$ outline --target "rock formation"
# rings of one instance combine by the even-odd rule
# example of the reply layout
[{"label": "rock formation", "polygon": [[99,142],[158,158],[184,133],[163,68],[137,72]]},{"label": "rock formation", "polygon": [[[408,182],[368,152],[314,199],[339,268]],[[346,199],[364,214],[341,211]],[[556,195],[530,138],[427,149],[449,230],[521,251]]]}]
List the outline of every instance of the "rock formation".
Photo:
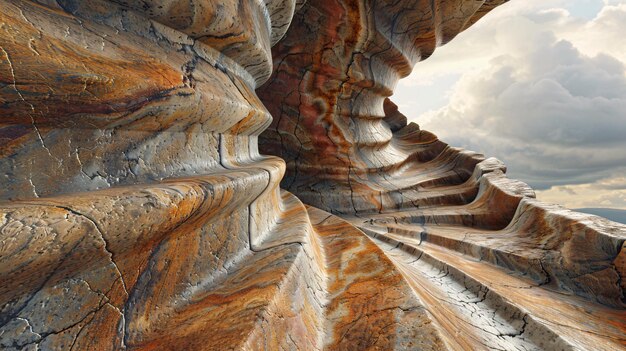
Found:
[{"label": "rock formation", "polygon": [[448,146],[431,133],[408,121],[388,98],[397,80],[407,75],[415,63],[429,56],[438,44],[446,42],[503,1],[477,1],[435,2],[405,1],[389,2],[309,0],[297,14],[285,38],[274,47],[274,76],[257,92],[275,119],[260,139],[261,151],[280,156],[287,162],[287,172],[281,184],[304,202],[343,217],[371,237],[404,276],[439,328],[448,329],[443,339],[454,349],[616,349],[626,345],[625,295],[626,255],[624,226],[538,202],[529,186],[505,177],[506,167],[495,159]]},{"label": "rock formation", "polygon": [[501,162],[449,146],[405,119],[389,99],[396,81],[410,73],[412,66],[505,0],[465,1],[276,0],[227,2],[210,0],[0,0],[0,339],[0,350],[364,350],[437,350],[626,349],[626,282],[626,226],[538,202],[525,184],[506,178]]}]

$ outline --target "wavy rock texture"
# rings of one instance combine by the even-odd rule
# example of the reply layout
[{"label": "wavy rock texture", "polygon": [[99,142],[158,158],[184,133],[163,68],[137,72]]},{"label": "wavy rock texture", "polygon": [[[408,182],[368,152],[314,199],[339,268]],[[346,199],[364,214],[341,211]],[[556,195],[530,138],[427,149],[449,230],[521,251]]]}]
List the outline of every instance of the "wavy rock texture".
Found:
[{"label": "wavy rock texture", "polygon": [[[624,347],[624,226],[539,203],[524,184],[506,179],[500,162],[446,146],[433,135],[409,124],[388,99],[396,80],[408,74],[413,64],[495,7],[500,1],[461,1],[409,2],[253,0],[230,2],[207,0],[38,0],[0,0],[0,349],[5,350],[334,350],[619,349]],[[270,125],[262,141],[263,148],[286,159],[259,155],[257,137]],[[286,169],[283,185],[307,202],[278,187]]]},{"label": "wavy rock texture", "polygon": [[497,160],[449,146],[407,120],[389,99],[397,80],[407,75],[415,63],[429,56],[438,45],[446,42],[504,1],[393,1],[309,0],[296,15],[286,37],[274,47],[274,74],[257,92],[275,119],[261,137],[261,150],[284,158],[288,167],[282,186],[310,205],[339,215],[366,233],[402,275],[428,313],[448,349],[530,350],[539,349],[626,350],[626,243],[626,227],[600,218],[573,212],[535,200],[532,188],[505,177],[506,167]]},{"label": "wavy rock texture", "polygon": [[[267,342],[269,348],[289,342],[319,348],[322,327],[319,264],[305,257],[303,245],[313,231],[306,209],[294,196],[278,189],[285,165],[281,159],[259,155],[256,137],[272,120],[253,90],[271,74],[270,46],[284,35],[297,5],[295,1],[244,1],[227,3],[208,1],[64,1],[0,1],[0,86],[2,203],[0,207],[0,349],[53,349],[96,350],[119,349],[230,349]],[[275,328],[270,336],[264,330],[269,322]]]}]

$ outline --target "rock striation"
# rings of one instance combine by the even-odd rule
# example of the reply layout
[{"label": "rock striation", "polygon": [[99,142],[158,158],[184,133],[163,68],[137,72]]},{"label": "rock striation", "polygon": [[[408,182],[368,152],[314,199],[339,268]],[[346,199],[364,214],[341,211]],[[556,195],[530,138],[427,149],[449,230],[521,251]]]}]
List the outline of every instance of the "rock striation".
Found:
[{"label": "rock striation", "polygon": [[443,334],[446,345],[454,349],[494,349],[499,350],[558,349],[611,350],[626,348],[626,306],[624,277],[626,273],[625,226],[538,202],[529,186],[505,177],[506,168],[499,160],[451,147],[407,119],[389,99],[397,80],[407,75],[415,63],[431,55],[436,46],[446,42],[504,1],[458,1],[454,2],[309,0],[297,14],[285,38],[274,47],[274,75],[257,92],[275,119],[260,138],[261,151],[283,157],[288,168],[281,185],[306,203],[344,218],[368,235],[400,271]]},{"label": "rock striation", "polygon": [[397,80],[409,74],[414,65],[505,0],[408,1],[382,2],[366,0],[247,0],[228,2],[209,0],[0,0],[0,350],[415,350],[626,350],[626,269],[626,226],[539,202],[526,184],[508,179],[500,161],[451,147],[407,120],[389,99]]},{"label": "rock striation", "polygon": [[[295,1],[247,1],[227,3],[207,1],[137,1],[0,1],[2,148],[0,167],[2,175],[0,228],[0,349],[104,350],[109,349],[227,349],[260,342],[264,338],[285,337],[286,329],[270,337],[260,330],[269,311],[291,308],[288,298],[273,300],[280,293],[287,297],[300,283],[280,289],[303,263],[301,241],[312,228],[305,208],[295,197],[278,189],[285,163],[277,158],[259,155],[256,137],[272,120],[253,90],[271,74],[271,45],[284,35],[297,5]],[[319,322],[315,315],[295,314],[316,301],[303,289],[300,306],[294,307],[294,321],[303,331],[291,338],[304,346]]]}]

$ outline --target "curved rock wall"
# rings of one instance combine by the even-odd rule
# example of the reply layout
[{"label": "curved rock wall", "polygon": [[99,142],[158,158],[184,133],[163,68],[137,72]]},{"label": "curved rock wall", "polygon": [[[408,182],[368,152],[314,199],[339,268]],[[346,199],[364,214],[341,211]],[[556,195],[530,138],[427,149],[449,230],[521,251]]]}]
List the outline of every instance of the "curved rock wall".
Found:
[{"label": "curved rock wall", "polygon": [[[256,137],[272,119],[254,93],[254,87],[266,80],[271,71],[270,43],[271,27],[266,8],[254,0],[226,8],[207,2],[208,13],[198,14],[185,24],[162,20],[172,11],[183,13],[183,9],[171,8],[176,2],[156,1],[151,6],[165,8],[155,13],[147,4],[139,11],[104,1],[60,1],[47,7],[28,2],[6,2],[3,6],[3,102],[2,106],[3,142],[1,170],[5,177],[0,197],[10,200],[25,199],[106,188],[117,185],[153,182],[169,177],[190,176],[227,168],[229,164],[253,163],[260,159],[256,146]],[[279,13],[277,25],[288,26],[290,18]],[[218,46],[210,35],[227,37]],[[204,27],[204,31],[194,31],[194,27]],[[242,28],[233,27],[232,23],[238,23]]]},{"label": "curved rock wall", "polygon": [[445,343],[453,349],[496,349],[501,350],[552,349],[622,349],[626,343],[625,330],[626,227],[594,216],[580,214],[537,201],[528,185],[505,178],[506,167],[501,162],[470,151],[453,148],[407,119],[389,99],[397,80],[407,75],[415,63],[431,55],[436,46],[446,42],[504,1],[410,1],[382,2],[363,0],[310,0],[298,11],[286,37],[273,48],[274,72],[267,83],[256,91],[275,118],[260,139],[261,151],[284,158],[288,168],[281,185],[308,204],[339,215],[369,235],[402,274],[429,312]]},{"label": "curved rock wall", "polygon": [[[376,210],[397,204],[402,190],[415,184],[392,185],[389,180],[402,178],[415,159],[423,160],[434,157],[441,150],[423,152],[425,144],[433,141],[426,137],[418,139],[409,131],[394,134],[385,119],[387,115],[382,103],[392,93],[398,79],[407,76],[415,63],[430,56],[438,45],[447,42],[504,0],[478,1],[466,0],[453,2],[410,0],[387,2],[363,0],[311,0],[297,14],[288,34],[274,49],[275,69],[270,81],[257,91],[275,119],[261,137],[261,151],[279,156],[286,161],[288,172],[282,183],[286,189],[295,193],[306,202],[335,213],[347,213]],[[458,162],[477,163],[469,159]],[[446,144],[438,143],[437,147],[444,148]]]},{"label": "curved rock wall", "polygon": [[[320,300],[310,291],[293,292],[302,302],[294,308],[284,300],[272,300],[282,283],[300,287],[299,281],[319,273],[315,260],[304,260],[301,243],[312,228],[303,204],[278,188],[285,166],[281,159],[259,155],[256,138],[272,119],[253,91],[271,74],[270,46],[283,36],[296,6],[296,1],[245,1],[229,3],[206,1],[147,1],[142,3],[117,1],[58,1],[0,1],[1,99],[0,209],[0,344],[2,349],[153,349],[163,344],[172,349],[231,348],[268,337],[263,333],[253,333],[272,306],[295,315],[289,323],[302,331],[289,336],[303,345],[317,344],[316,331],[322,322],[315,314],[296,314],[302,309],[315,310]],[[288,273],[301,266],[310,268],[301,277]],[[288,328],[274,333],[284,343]]]},{"label": "curved rock wall", "polygon": [[[388,98],[398,78],[408,75],[413,65],[503,1],[425,1],[313,0],[246,0],[229,2],[208,0],[37,0],[0,0],[0,283],[0,350],[470,350],[489,349],[500,350],[613,350],[625,348],[624,280],[626,228],[615,223],[540,203],[525,184],[507,179],[500,161],[448,146],[432,134],[407,121]],[[260,147],[282,158],[260,155],[257,144],[262,131]],[[281,183],[307,203],[279,187]]]}]

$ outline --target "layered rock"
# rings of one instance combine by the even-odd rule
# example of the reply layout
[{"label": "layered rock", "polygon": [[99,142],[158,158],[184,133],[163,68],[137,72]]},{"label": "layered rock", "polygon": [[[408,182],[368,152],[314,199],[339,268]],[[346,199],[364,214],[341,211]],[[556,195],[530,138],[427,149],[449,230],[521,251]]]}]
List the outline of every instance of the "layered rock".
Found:
[{"label": "layered rock", "polygon": [[[2,145],[2,182],[0,214],[0,347],[7,350],[232,349],[275,349],[412,348],[441,349],[443,340],[398,270],[362,232],[336,217],[305,206],[291,194],[278,188],[285,164],[278,158],[259,155],[256,138],[272,119],[253,91],[271,75],[270,46],[282,37],[298,4],[294,1],[243,1],[239,3],[163,1],[132,2],[114,1],[0,1]],[[360,260],[345,260],[349,251]]]},{"label": "layered rock", "polygon": [[[302,330],[289,336],[302,345],[316,344],[321,321],[315,314],[297,314],[302,309],[319,310],[319,299],[312,290],[292,291],[317,271],[315,260],[304,260],[301,243],[312,229],[305,207],[295,197],[278,189],[285,164],[278,158],[259,155],[256,138],[272,119],[253,91],[271,72],[270,46],[285,33],[296,5],[295,1],[246,1],[226,4],[208,1],[163,1],[134,2],[112,1],[0,1],[2,64],[1,94],[2,180],[0,283],[0,344],[3,349],[81,349],[234,348],[266,338],[261,321],[274,309],[295,314],[289,324]],[[278,293],[298,295],[301,303],[293,308],[288,299],[274,299]],[[275,330],[276,342],[286,342],[288,329]],[[306,274],[294,276],[293,270],[302,269]]]},{"label": "layered rock", "polygon": [[[140,1],[0,0],[0,246],[0,349],[15,350],[215,350],[508,349],[618,349],[624,347],[624,226],[537,202],[528,186],[506,179],[502,163],[451,147],[407,120],[388,99],[396,80],[408,74],[412,66],[502,1],[402,2],[345,1],[247,0],[237,2],[157,0]],[[261,142],[262,149],[286,159],[258,154],[257,137],[269,126]],[[283,185],[307,202],[278,187],[286,169]]]},{"label": "layered rock", "polygon": [[500,161],[450,146],[406,119],[389,99],[397,80],[407,75],[415,63],[431,55],[436,46],[446,42],[504,1],[404,1],[388,2],[337,0],[311,0],[297,13],[287,36],[274,47],[274,74],[257,92],[275,119],[261,137],[261,150],[284,158],[288,169],[281,185],[308,204],[339,215],[369,235],[402,274],[426,309],[450,349],[495,349],[499,350],[558,349],[609,350],[625,348],[626,310],[623,278],[626,274],[626,227],[597,217],[576,213],[537,201],[528,185],[505,178],[506,167]]},{"label": "layered rock", "polygon": [[[392,93],[397,81],[410,73],[415,63],[430,56],[437,46],[446,42],[505,0],[436,2],[413,0],[385,2],[360,0],[319,0],[307,2],[297,14],[288,34],[274,49],[275,70],[273,77],[257,92],[275,118],[261,139],[262,151],[279,156],[286,161],[288,172],[282,183],[285,188],[295,193],[303,200],[320,208],[338,213],[363,212],[395,207],[402,197],[402,190],[416,184],[410,181],[399,184],[391,184],[407,174],[421,174],[408,169],[418,161],[428,161],[437,156],[447,145],[413,127],[394,132],[385,120],[401,119],[391,124],[396,128],[403,126],[401,117],[390,101],[384,102]],[[470,164],[477,162],[470,156],[457,153],[457,162]],[[448,182],[459,182],[466,174],[450,175]]]}]

